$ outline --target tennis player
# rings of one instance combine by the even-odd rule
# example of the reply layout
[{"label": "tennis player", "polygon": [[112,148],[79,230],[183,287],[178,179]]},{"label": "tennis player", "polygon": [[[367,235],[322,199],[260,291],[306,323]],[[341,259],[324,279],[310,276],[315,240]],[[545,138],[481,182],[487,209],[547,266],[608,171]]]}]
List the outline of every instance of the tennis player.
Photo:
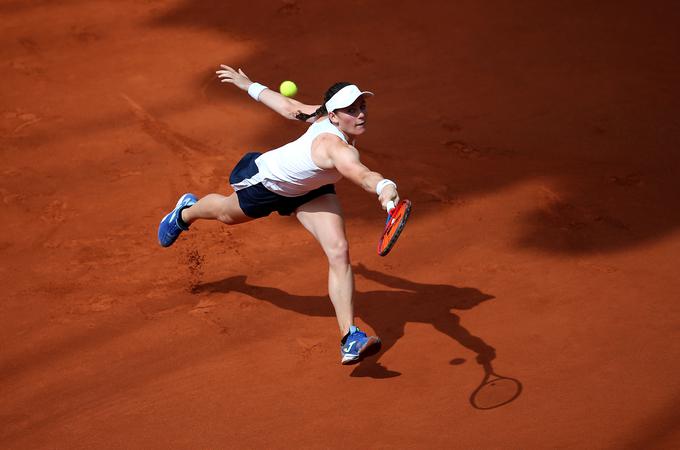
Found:
[{"label": "tennis player", "polygon": [[218,220],[230,226],[267,216],[275,211],[284,216],[293,215],[319,242],[329,261],[329,296],[334,307],[341,333],[341,364],[350,364],[379,350],[381,340],[376,336],[368,336],[354,325],[353,297],[354,283],[341,207],[336,195],[334,183],[345,177],[369,192],[376,193],[381,207],[386,210],[389,202],[398,203],[397,184],[366,167],[360,160],[358,151],[354,146],[356,138],[365,132],[367,120],[366,97],[374,95],[348,82],[336,83],[327,90],[323,105],[308,105],[282,95],[259,83],[252,82],[240,68],[238,72],[225,64],[216,72],[222,83],[230,83],[247,92],[252,97],[286,118],[311,123],[306,132],[296,140],[266,153],[247,153],[236,165],[230,175],[230,183],[235,192],[229,196],[213,193],[199,199],[189,192],[181,196],[174,209],[163,218],[159,225],[158,238],[161,246],[168,247],[198,219]]}]

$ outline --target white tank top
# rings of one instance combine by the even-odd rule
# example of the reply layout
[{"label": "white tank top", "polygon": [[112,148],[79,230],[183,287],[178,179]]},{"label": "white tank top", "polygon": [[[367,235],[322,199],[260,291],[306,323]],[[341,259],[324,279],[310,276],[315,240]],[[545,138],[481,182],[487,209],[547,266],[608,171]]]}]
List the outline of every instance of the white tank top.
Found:
[{"label": "white tank top", "polygon": [[327,118],[312,124],[303,135],[296,140],[276,149],[267,152],[258,157],[255,162],[259,170],[258,174],[231,186],[237,191],[261,182],[264,187],[271,191],[283,196],[292,197],[300,196],[324,185],[336,183],[343,177],[336,169],[321,169],[312,161],[312,141],[321,134],[326,133],[334,134],[347,143],[345,136]]}]

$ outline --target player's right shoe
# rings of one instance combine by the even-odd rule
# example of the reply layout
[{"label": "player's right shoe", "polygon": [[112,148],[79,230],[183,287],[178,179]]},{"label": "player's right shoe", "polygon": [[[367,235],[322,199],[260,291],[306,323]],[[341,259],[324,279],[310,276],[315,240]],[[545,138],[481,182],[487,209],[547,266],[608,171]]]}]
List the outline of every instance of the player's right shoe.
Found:
[{"label": "player's right shoe", "polygon": [[346,365],[358,362],[363,358],[378,352],[381,346],[381,340],[376,336],[368,336],[362,331],[355,327],[352,327],[349,333],[345,336],[341,342],[341,363]]},{"label": "player's right shoe", "polygon": [[159,242],[162,247],[168,247],[172,245],[183,231],[187,231],[189,227],[181,221],[180,213],[184,209],[196,203],[198,199],[192,193],[185,193],[178,201],[174,209],[161,220],[158,230],[158,238]]}]

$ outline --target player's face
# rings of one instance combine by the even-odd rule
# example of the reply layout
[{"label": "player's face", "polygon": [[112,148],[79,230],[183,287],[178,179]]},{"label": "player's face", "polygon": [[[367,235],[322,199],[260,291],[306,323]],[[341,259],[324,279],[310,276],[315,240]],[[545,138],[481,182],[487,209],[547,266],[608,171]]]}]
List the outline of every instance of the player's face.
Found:
[{"label": "player's face", "polygon": [[351,105],[344,108],[335,110],[332,114],[334,117],[331,121],[337,125],[340,130],[350,135],[356,136],[364,133],[367,119],[367,110],[366,101],[363,95],[362,95]]}]

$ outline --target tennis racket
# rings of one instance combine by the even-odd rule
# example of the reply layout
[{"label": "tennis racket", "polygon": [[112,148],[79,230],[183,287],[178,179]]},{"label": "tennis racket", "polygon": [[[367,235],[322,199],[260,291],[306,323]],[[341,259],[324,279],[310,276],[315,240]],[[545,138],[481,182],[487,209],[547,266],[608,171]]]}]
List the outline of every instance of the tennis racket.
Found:
[{"label": "tennis racket", "polygon": [[391,201],[387,204],[388,215],[385,227],[379,239],[377,252],[380,256],[384,256],[388,254],[395,244],[401,233],[409,217],[411,210],[411,202],[408,200],[402,200],[396,205]]},{"label": "tennis racket", "polygon": [[520,381],[513,378],[501,376],[495,373],[491,370],[485,370],[485,376],[481,383],[470,396],[470,403],[477,409],[485,410],[499,407],[509,403],[516,399],[522,393],[522,385]]}]

